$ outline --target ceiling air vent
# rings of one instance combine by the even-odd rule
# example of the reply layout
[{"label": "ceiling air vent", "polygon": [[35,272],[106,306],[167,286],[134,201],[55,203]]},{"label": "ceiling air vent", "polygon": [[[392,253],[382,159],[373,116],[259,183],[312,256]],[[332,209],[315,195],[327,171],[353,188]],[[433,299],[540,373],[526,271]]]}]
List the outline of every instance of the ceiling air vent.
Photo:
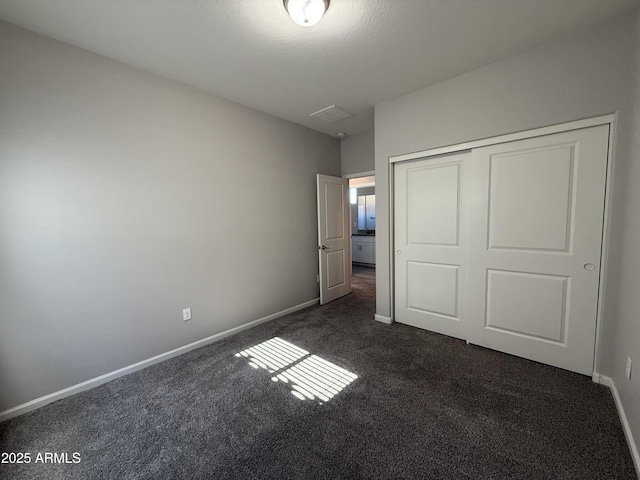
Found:
[{"label": "ceiling air vent", "polygon": [[355,116],[343,108],[336,105],[332,105],[309,115],[320,120],[330,123],[335,123],[340,121]]}]

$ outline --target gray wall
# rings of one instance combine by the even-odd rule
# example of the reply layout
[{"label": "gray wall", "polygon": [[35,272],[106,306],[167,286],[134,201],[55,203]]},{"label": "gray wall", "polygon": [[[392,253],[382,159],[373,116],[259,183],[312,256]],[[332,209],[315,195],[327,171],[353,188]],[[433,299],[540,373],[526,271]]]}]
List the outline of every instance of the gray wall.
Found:
[{"label": "gray wall", "polygon": [[[622,147],[630,153],[619,161],[615,187],[618,191],[616,207],[616,213],[620,218],[615,224],[612,232],[613,242],[610,252],[612,263],[607,281],[612,284],[607,292],[607,314],[606,321],[611,323],[605,331],[606,337],[601,349],[603,353],[603,372],[613,378],[625,407],[626,413],[633,432],[636,445],[640,447],[640,297],[638,293],[640,289],[640,117],[640,14],[637,18],[636,57],[637,64],[633,98],[630,102],[633,108],[632,127],[628,148]],[[625,374],[626,360],[629,355],[635,363],[631,381],[627,380]]]},{"label": "gray wall", "polygon": [[[630,354],[640,366],[638,314],[640,306],[637,294],[640,276],[638,261],[640,244],[640,199],[637,189],[640,179],[637,157],[640,153],[640,116],[637,97],[632,97],[637,56],[636,33],[638,22],[635,13],[627,15],[594,28],[547,44],[523,54],[495,63],[391,101],[376,106],[375,137],[377,216],[377,314],[390,317],[389,198],[388,157],[395,155],[448,145],[610,113],[618,113],[612,212],[610,252],[604,321],[597,370],[615,379],[634,430],[636,439],[640,439],[640,374],[631,383],[624,379],[624,362]],[[636,107],[636,125],[632,127],[631,119],[633,99]]]},{"label": "gray wall", "polygon": [[[87,52],[0,22],[0,411],[318,297],[315,173],[340,175],[339,140]],[[182,322],[181,308],[192,307],[193,320]]]},{"label": "gray wall", "polygon": [[374,140],[374,130],[362,133],[354,136],[345,138],[341,142],[341,163],[342,175],[372,171],[375,169]]}]

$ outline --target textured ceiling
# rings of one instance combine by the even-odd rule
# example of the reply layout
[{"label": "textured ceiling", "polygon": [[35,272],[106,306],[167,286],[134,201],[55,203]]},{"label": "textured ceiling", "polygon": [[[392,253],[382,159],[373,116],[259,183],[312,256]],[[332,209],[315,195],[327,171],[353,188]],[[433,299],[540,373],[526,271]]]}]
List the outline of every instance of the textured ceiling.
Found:
[{"label": "textured ceiling", "polygon": [[[374,105],[528,49],[550,38],[584,28],[624,13],[637,5],[637,0],[332,0],[328,12],[319,24],[307,29],[290,21],[281,0],[0,0],[0,19],[216,94],[279,117],[333,135],[341,131],[351,135],[372,129]],[[357,116],[330,125],[308,115],[332,104],[338,104]]]}]

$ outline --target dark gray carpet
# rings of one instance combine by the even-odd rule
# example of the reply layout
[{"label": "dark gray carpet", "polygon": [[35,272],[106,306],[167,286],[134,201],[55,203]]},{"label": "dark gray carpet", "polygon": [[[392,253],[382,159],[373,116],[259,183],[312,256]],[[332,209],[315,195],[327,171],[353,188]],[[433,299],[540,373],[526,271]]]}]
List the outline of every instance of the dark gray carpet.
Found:
[{"label": "dark gray carpet", "polygon": [[375,267],[370,267],[359,265],[352,265],[352,275],[354,276],[367,278],[375,280]]},{"label": "dark gray carpet", "polygon": [[[167,479],[171,478],[278,479],[631,479],[636,477],[610,391],[583,376],[465,344],[464,342],[399,324],[389,326],[373,321],[373,281],[354,277],[353,294],[322,307],[312,307],[53,404],[0,425],[0,445],[3,452],[79,452],[82,460],[77,464],[0,465],[0,477],[28,479]],[[358,375],[357,379],[329,401],[300,400],[291,394],[291,384],[270,381],[271,373],[250,367],[247,359],[234,354],[277,336]]]}]

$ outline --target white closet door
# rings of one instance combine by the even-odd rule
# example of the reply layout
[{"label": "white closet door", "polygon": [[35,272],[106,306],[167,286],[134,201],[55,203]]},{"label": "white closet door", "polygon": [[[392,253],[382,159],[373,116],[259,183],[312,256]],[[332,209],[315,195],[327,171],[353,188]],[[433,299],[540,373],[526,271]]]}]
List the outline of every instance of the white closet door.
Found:
[{"label": "white closet door", "polygon": [[589,375],[593,372],[593,365],[598,295],[609,126],[598,126],[590,128],[475,149],[468,162],[471,193],[468,342]]},{"label": "white closet door", "polygon": [[464,171],[467,154],[458,154],[450,156],[397,164],[394,171],[395,259],[395,321],[459,338],[466,337],[463,329],[465,297],[463,289],[467,274],[467,240],[464,233],[468,230],[464,204],[465,178]]}]

